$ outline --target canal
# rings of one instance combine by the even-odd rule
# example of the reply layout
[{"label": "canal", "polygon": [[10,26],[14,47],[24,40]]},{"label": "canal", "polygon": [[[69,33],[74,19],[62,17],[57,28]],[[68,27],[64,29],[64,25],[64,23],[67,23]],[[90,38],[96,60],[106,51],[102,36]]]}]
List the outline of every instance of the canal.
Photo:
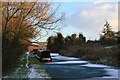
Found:
[{"label": "canal", "polygon": [[21,80],[24,78],[24,79],[31,80],[33,79],[38,80],[42,79],[43,80],[119,80],[119,69],[111,66],[108,66],[100,64],[93,64],[88,61],[84,61],[80,59],[72,57],[70,57],[62,56],[57,53],[51,53],[52,59],[53,60],[52,62],[42,63],[37,60],[32,53],[28,52],[25,53],[20,59],[19,66],[7,75],[2,78],[6,79],[10,78],[9,79],[13,78]]}]

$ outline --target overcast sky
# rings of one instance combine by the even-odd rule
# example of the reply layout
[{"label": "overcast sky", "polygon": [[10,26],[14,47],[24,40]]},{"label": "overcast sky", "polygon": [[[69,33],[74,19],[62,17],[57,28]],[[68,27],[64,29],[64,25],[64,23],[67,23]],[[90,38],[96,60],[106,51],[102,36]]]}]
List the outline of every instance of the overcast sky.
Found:
[{"label": "overcast sky", "polygon": [[[83,35],[88,39],[86,40],[90,39],[95,40],[95,39],[99,39],[99,36],[103,27],[104,23],[105,25],[105,20],[107,20],[110,24],[115,32],[116,31],[118,30],[118,2],[114,0],[112,3],[112,0],[107,0],[107,2],[104,0],[95,0],[91,2],[61,2],[61,5],[59,9],[59,12],[64,12],[66,16],[65,17],[65,22],[63,22],[67,25],[60,31],[62,33],[64,37],[73,33],[78,33],[76,34],[82,33],[83,33]],[[55,35],[55,33],[51,32],[50,31],[49,35],[41,39],[40,41],[46,41],[47,38],[52,35]]]}]

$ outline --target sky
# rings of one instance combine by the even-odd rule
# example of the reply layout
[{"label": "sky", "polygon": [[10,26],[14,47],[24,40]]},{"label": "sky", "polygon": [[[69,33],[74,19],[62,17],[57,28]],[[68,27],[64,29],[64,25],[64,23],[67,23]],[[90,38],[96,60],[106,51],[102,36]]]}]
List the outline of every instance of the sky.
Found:
[{"label": "sky", "polygon": [[[59,9],[58,13],[60,13],[64,12],[65,14],[65,18],[64,22],[65,26],[58,32],[61,32],[65,38],[68,35],[70,35],[74,33],[78,34],[81,33],[88,39],[86,40],[96,40],[94,39],[98,40],[101,33],[101,29],[102,30],[104,26],[103,25],[105,24],[105,20],[107,20],[109,22],[112,27],[113,31],[118,31],[118,0],[94,0],[88,1],[86,0],[85,2],[82,0],[81,1],[77,1],[75,0],[77,2],[58,2],[55,4],[61,4],[60,8]],[[57,34],[51,31],[47,36],[40,39],[40,41],[46,41],[47,38],[52,35],[53,35]],[[58,24],[58,26],[62,26],[60,25]]]}]

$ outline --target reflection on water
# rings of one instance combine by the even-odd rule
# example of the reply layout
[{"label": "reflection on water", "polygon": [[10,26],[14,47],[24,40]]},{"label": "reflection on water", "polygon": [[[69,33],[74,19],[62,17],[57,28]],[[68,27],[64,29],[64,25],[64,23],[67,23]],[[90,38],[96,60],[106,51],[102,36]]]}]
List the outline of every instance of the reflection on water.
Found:
[{"label": "reflection on water", "polygon": [[[20,78],[24,78],[28,80],[34,80],[32,79],[39,80],[42,78],[42,80],[47,79],[47,80],[49,79],[51,80],[51,77],[55,79],[56,80],[61,79],[59,80],[63,79],[62,80],[67,78],[69,80],[71,78],[73,78],[73,80],[76,78],[76,80],[82,80],[80,79],[85,80],[119,80],[117,79],[119,75],[117,75],[118,69],[114,69],[113,67],[103,65],[93,64],[87,61],[82,61],[82,60],[70,57],[67,57],[56,54],[52,55],[53,62],[47,63],[40,63],[31,53],[27,52],[26,53],[26,54],[22,56],[21,57],[18,68],[16,68],[13,72],[9,73],[9,75],[3,77],[6,78],[16,78],[20,80],[20,79],[23,80]],[[48,73],[46,73],[46,69],[47,71]],[[47,74],[49,73],[49,75]],[[103,79],[104,78],[106,79]]]},{"label": "reflection on water", "polygon": [[67,57],[55,54],[54,55],[53,57],[52,55],[52,60],[55,61],[50,63],[46,63],[45,62],[44,67],[50,74],[52,78],[55,78],[55,80],[58,80],[58,78],[67,78],[68,80],[72,78],[73,79],[78,80],[82,80],[80,79],[85,80],[118,80],[118,76],[119,77],[118,71],[120,71],[119,69],[115,69],[114,67],[110,66],[108,66],[100,64],[93,64],[88,61],[83,61],[79,59],[79,60],[72,57]]}]

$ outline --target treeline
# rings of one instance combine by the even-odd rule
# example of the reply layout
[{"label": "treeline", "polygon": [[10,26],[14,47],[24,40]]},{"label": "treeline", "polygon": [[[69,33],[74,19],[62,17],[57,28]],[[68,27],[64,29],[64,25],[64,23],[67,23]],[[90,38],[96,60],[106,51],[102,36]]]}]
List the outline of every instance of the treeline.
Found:
[{"label": "treeline", "polygon": [[76,33],[75,35],[75,33],[69,36],[65,37],[62,37],[64,36],[60,33],[57,33],[57,36],[50,36],[47,41],[48,42],[47,49],[51,51],[52,52],[60,52],[61,49],[65,49],[69,46],[78,45],[80,45],[86,42],[86,37],[83,36],[83,34],[79,34],[78,37]]},{"label": "treeline", "polygon": [[106,46],[110,46],[117,45],[120,38],[120,31],[118,32],[114,32],[112,29],[112,28],[108,22],[106,21],[102,31],[101,30],[101,34],[99,40],[90,40],[86,41],[86,38],[83,34],[79,33],[78,35],[75,33],[71,35],[66,36],[68,37],[63,37],[62,33],[57,33],[57,35],[55,36],[50,36],[47,41],[48,43],[47,47],[50,51],[54,52],[58,52],[63,49],[67,49],[67,47],[76,45],[80,45],[89,43],[93,44],[95,43]]},{"label": "treeline", "polygon": [[47,45],[47,49],[51,51],[52,52],[58,52],[63,48],[64,42],[64,38],[61,33],[57,33],[57,36],[50,36],[47,41],[48,41]]},{"label": "treeline", "polygon": [[25,54],[26,49],[27,51],[27,46],[31,44],[31,39],[35,39],[41,37],[41,31],[44,30],[54,30],[59,27],[56,27],[56,23],[57,23],[62,20],[63,16],[63,15],[55,17],[56,12],[58,8],[58,6],[55,10],[51,10],[51,4],[47,2],[44,3],[40,2],[26,2],[22,1],[24,2],[5,2],[1,4],[2,12],[2,74],[4,75],[9,71],[15,67],[17,62],[19,61],[19,57],[23,54]]},{"label": "treeline", "polygon": [[114,45],[118,44],[118,42],[120,38],[120,31],[116,32],[115,33],[112,29],[112,26],[106,21],[103,28],[102,33],[100,36],[100,39],[99,40],[102,45]]},{"label": "treeline", "polygon": [[74,34],[76,33],[66,36],[68,37],[62,37],[64,36],[60,33],[56,33],[58,34],[55,36],[50,36],[47,41],[48,41],[48,43],[47,48],[52,52],[57,52],[61,54],[62,55],[67,56],[71,56],[79,58],[84,60],[88,60],[93,62],[96,63],[100,63],[112,66],[120,67],[120,60],[119,62],[120,54],[119,56],[120,50],[120,31],[116,32],[113,31],[112,28],[108,22],[106,21],[102,31],[101,30],[101,34],[99,40],[87,40],[86,42],[86,37],[82,34]]}]

